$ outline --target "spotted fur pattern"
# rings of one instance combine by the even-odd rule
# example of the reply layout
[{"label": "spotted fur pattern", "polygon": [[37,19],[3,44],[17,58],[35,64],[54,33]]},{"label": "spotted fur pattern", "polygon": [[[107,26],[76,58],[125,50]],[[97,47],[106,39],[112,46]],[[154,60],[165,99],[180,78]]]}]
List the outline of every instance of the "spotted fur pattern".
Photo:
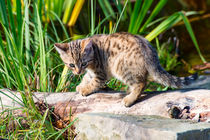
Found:
[{"label": "spotted fur pattern", "polygon": [[76,40],[69,43],[55,44],[55,49],[59,52],[62,59],[65,64],[72,70],[74,74],[82,74],[87,71],[83,78],[81,83],[77,86],[76,91],[85,96],[86,96],[96,91],[104,85],[106,81],[113,77],[117,78],[129,86],[128,95],[124,97],[123,102],[125,106],[130,106],[136,101],[143,91],[146,84],[146,80],[150,77],[155,81],[166,86],[176,87],[174,88],[180,87],[186,84],[186,81],[190,81],[189,77],[185,79],[173,76],[166,72],[161,66],[159,62],[157,54],[155,50],[150,44],[147,40],[140,36],[127,33],[116,33],[109,35],[95,35],[86,39]]}]

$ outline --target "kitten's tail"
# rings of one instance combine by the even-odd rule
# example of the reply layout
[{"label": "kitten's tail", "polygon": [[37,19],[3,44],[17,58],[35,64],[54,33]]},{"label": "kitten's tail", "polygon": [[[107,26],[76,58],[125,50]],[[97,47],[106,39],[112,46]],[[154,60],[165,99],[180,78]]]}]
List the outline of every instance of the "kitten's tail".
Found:
[{"label": "kitten's tail", "polygon": [[143,55],[146,68],[148,70],[149,74],[153,79],[155,81],[163,85],[172,87],[177,88],[183,87],[190,84],[193,81],[197,79],[198,75],[196,74],[193,75],[188,77],[177,77],[170,74],[162,68],[159,62],[158,56],[156,51],[150,44],[146,39],[143,39],[142,49],[142,53]]}]

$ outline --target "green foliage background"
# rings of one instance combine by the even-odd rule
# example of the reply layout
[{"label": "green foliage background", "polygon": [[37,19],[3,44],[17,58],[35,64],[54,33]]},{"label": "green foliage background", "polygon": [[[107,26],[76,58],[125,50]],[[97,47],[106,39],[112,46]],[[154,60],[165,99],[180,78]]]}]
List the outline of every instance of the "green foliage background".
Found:
[{"label": "green foliage background", "polygon": [[[111,3],[107,0],[30,0],[1,0],[0,3],[0,87],[14,90],[21,91],[23,111],[27,112],[28,116],[24,118],[17,118],[8,110],[8,114],[5,118],[0,120],[0,137],[12,139],[24,138],[53,139],[63,139],[62,133],[67,129],[56,130],[48,116],[49,109],[42,116],[36,109],[32,96],[35,91],[51,92],[66,91],[74,91],[79,82],[82,77],[73,76],[71,72],[63,64],[55,50],[53,44],[57,42],[68,42],[80,38],[84,38],[96,34],[104,33],[108,34],[120,31],[126,31],[135,34],[143,35],[150,41],[157,39],[152,43],[156,46],[162,63],[167,70],[173,69],[178,63],[173,51],[167,52],[164,45],[160,45],[157,36],[171,28],[179,22],[183,21],[189,34],[202,61],[206,62],[200,51],[199,47],[187,16],[200,14],[199,12],[191,11],[187,12],[183,11],[179,11],[167,16],[162,16],[160,12],[169,0],[159,0],[158,2],[153,0],[137,0],[133,2],[126,0],[123,2],[119,0],[113,0]],[[8,130],[9,125],[12,120],[17,121],[21,119],[28,120],[29,126],[28,130],[19,123],[17,128],[12,130]],[[110,87],[117,90],[121,90],[127,87],[115,79],[113,79],[106,84]],[[159,87],[158,90],[164,90]],[[169,48],[173,49],[173,45]],[[2,91],[0,94],[4,94]],[[67,128],[71,126],[69,124]]]}]

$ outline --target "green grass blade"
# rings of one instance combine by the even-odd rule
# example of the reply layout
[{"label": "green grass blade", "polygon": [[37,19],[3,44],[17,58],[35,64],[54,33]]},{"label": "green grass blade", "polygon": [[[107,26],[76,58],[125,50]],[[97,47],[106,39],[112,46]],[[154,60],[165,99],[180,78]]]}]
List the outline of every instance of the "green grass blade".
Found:
[{"label": "green grass blade", "polygon": [[181,20],[181,18],[179,14],[177,13],[176,13],[172,15],[162,22],[154,29],[148,34],[145,38],[150,41],[152,40],[157,36],[164,31],[168,29]]},{"label": "green grass blade", "polygon": [[189,21],[185,15],[184,12],[179,12],[179,13],[181,16],[185,24],[185,26],[193,42],[198,53],[200,57],[204,64],[205,63],[207,62],[203,56],[199,48],[199,45],[198,44],[195,36],[193,30]]},{"label": "green grass blade", "polygon": [[[53,8],[52,5],[53,7],[52,2],[53,4],[52,0],[46,0],[45,6],[46,5],[47,5],[46,14],[46,20],[45,21],[47,22],[49,20],[50,12],[54,10],[51,9]],[[40,17],[42,16],[40,15],[39,15]],[[53,1],[54,1],[55,0],[53,0]]]},{"label": "green grass blade", "polygon": [[61,17],[62,12],[63,8],[64,0],[60,0],[58,4],[58,16]]},{"label": "green grass blade", "polygon": [[[180,21],[182,20],[182,19],[181,15],[177,12],[178,13],[175,13],[170,16],[159,24],[156,28],[151,31],[145,38],[150,41],[154,39],[156,37],[161,33],[170,28],[176,24]],[[198,12],[191,11],[193,12],[186,12],[186,16],[188,16],[198,14]]]},{"label": "green grass blade", "polygon": [[65,83],[68,77],[67,72],[68,74],[68,67],[65,66],[62,73],[57,86],[56,91],[57,92],[61,90],[62,90],[62,89],[65,85]]},{"label": "green grass blade", "polygon": [[[115,4],[118,10],[118,13],[122,13],[122,5],[120,0],[113,0],[113,1]],[[125,20],[126,16],[127,15],[123,14],[121,19],[124,20]]]},{"label": "green grass blade", "polygon": [[[3,41],[1,40],[3,40],[1,35],[1,31],[0,34],[0,54],[2,59],[0,60],[3,62],[2,69],[4,69],[5,75],[4,81],[5,81],[8,88],[11,88],[10,76],[9,75],[8,68],[9,67],[11,66],[8,62],[8,57],[6,57],[6,53],[4,49]],[[9,68],[9,70],[10,69],[12,68]],[[6,66],[8,65],[8,67]]]},{"label": "green grass blade", "polygon": [[62,28],[67,39],[68,38],[69,38],[68,32],[67,32],[65,27],[59,17],[53,12],[50,13],[53,14],[60,24],[60,25]]},{"label": "green grass blade", "polygon": [[113,30],[113,33],[115,33],[118,27],[119,23],[121,20],[121,19],[126,7],[127,7],[128,0],[126,0],[125,4],[119,18],[117,21],[116,25]]},{"label": "green grass blade", "polygon": [[57,140],[58,140],[63,133],[70,127],[79,119],[77,118],[71,122],[63,129],[59,132],[59,135],[54,139]]},{"label": "green grass blade", "polygon": [[101,26],[104,22],[108,21],[108,20],[111,16],[104,18],[101,22],[100,20],[97,26],[94,30],[94,34],[98,34],[99,30]]},{"label": "green grass blade", "polygon": [[35,139],[38,139],[39,135],[41,135],[42,132],[41,132],[43,128],[43,126],[46,120],[47,115],[49,111],[49,109],[48,107],[44,114],[42,118],[42,119],[39,129],[38,128],[38,133]]},{"label": "green grass blade", "polygon": [[[77,118],[68,124],[67,127],[61,130],[54,133],[47,138],[47,140],[52,139],[52,137],[56,136],[56,135],[58,135],[56,138],[56,139],[59,139],[61,135],[79,119]],[[71,110],[70,110],[71,113]],[[72,117],[70,116],[70,117]],[[58,135],[59,134],[59,135]]]},{"label": "green grass blade", "polygon": [[140,32],[144,32],[144,31],[147,26],[154,18],[160,11],[160,9],[161,11],[163,7],[164,7],[168,0],[160,0],[150,15],[147,19],[143,26],[141,27]]},{"label": "green grass blade", "polygon": [[[8,48],[10,48],[8,47],[14,48],[14,53],[16,54],[17,58],[15,58],[15,55],[11,54],[10,55],[11,61],[14,65],[12,66],[14,67],[12,70],[12,67],[10,71],[13,71],[13,69],[15,70],[14,73],[14,77],[16,80],[17,81],[19,90],[23,90],[24,89],[23,86],[24,88],[23,83],[24,83],[21,78],[20,71],[21,73],[21,66],[23,65],[18,65],[22,63],[17,64],[15,59],[21,60],[20,59],[19,54],[16,47],[13,37],[11,35],[3,25],[2,26],[5,32],[5,35],[11,40],[8,40],[12,43],[11,44],[7,44]],[[8,65],[11,65],[10,61],[8,59]],[[5,52],[5,57],[7,57],[8,56]]]},{"label": "green grass blade", "polygon": [[6,87],[11,89],[14,87],[12,86],[17,87],[18,87],[16,80],[16,78],[13,78],[15,74],[14,73],[10,75],[10,72],[7,70],[11,68],[9,67],[8,67],[6,63],[4,58],[2,59],[3,63],[2,65],[0,62],[0,72],[4,78],[5,84]]},{"label": "green grass blade", "polygon": [[[35,5],[37,5],[38,2],[38,13],[39,13],[39,15],[42,15],[42,9],[44,11],[44,14],[43,15],[45,16],[45,18],[47,17],[47,13],[44,5],[44,0],[35,0],[36,2],[33,2],[33,6],[35,8]],[[33,13],[36,14],[36,12]],[[44,9],[44,10],[43,9]]]},{"label": "green grass blade", "polygon": [[9,23],[7,17],[6,9],[6,5],[4,0],[0,0],[0,13],[1,17],[0,15],[1,19],[0,17],[2,23],[6,28],[7,30],[9,27]]},{"label": "green grass blade", "polygon": [[136,21],[141,7],[142,1],[143,0],[137,0],[135,4],[134,9],[131,15],[131,17],[129,25],[128,32],[132,33],[133,29],[134,31],[135,26],[134,26]]},{"label": "green grass blade", "polygon": [[25,5],[25,41],[26,53],[25,51],[26,57],[26,64],[28,65],[30,62],[30,37],[29,22],[29,13],[28,8],[29,10],[28,1],[29,0],[26,0],[24,1]]},{"label": "green grass blade", "polygon": [[65,9],[62,21],[63,21],[64,25],[65,23],[66,25],[69,20],[74,6],[76,2],[76,0],[66,0],[64,4],[65,4]]},{"label": "green grass blade", "polygon": [[106,17],[106,19],[107,17],[110,21],[111,19],[109,15],[109,13],[107,9],[108,8],[106,8],[103,0],[98,0],[99,4],[100,5],[102,9],[104,14]]},{"label": "green grass blade", "polygon": [[[64,0],[53,0],[55,1],[51,2],[53,5],[53,10],[60,18],[63,8]],[[55,17],[51,15],[51,19],[53,19],[54,21]]]},{"label": "green grass blade", "polygon": [[8,15],[9,17],[11,30],[16,43],[17,45],[17,37],[15,28],[16,28],[13,15],[12,10],[11,1],[9,0],[7,1],[8,11]]},{"label": "green grass blade", "polygon": [[95,1],[91,0],[91,35],[95,34],[94,33],[95,23],[95,13],[94,10],[95,12],[94,8],[95,10],[94,6],[94,2]]},{"label": "green grass blade", "polygon": [[38,12],[38,9],[37,12],[37,16],[38,32],[39,44],[40,50],[39,48],[40,54],[40,86],[41,90],[40,88],[41,91],[46,91],[47,89],[47,85],[46,87],[47,83],[46,75],[47,71],[46,66],[45,49],[44,42],[43,38],[44,38],[42,30],[42,26]]},{"label": "green grass blade", "polygon": [[162,17],[160,18],[159,18],[149,23],[147,23],[149,24],[145,27],[148,28],[153,25],[157,23],[162,21],[168,17]]},{"label": "green grass blade", "polygon": [[113,1],[117,8],[119,13],[123,12],[122,11],[122,5],[120,1],[121,0],[113,0]]},{"label": "green grass blade", "polygon": [[[17,20],[18,34],[19,38],[20,37],[22,33],[21,34],[23,21],[22,16],[23,18],[22,14],[22,10],[20,9],[22,9],[21,4],[21,0],[16,0],[16,5],[17,7],[16,8],[17,12],[16,10],[17,14]],[[18,47],[20,44],[20,42],[18,42]]]},{"label": "green grass blade", "polygon": [[[15,98],[12,97],[8,95],[2,91],[0,91],[0,93],[6,96],[20,105],[19,105],[24,106],[24,104],[22,103],[22,100],[17,96],[15,94],[9,91]],[[17,98],[18,100],[14,99]],[[19,101],[18,101],[19,100]]]},{"label": "green grass blade", "polygon": [[142,7],[139,14],[134,26],[132,32],[134,34],[138,33],[138,31],[143,21],[145,16],[146,16],[146,14],[148,11],[153,1],[154,0],[145,0],[143,3]]},{"label": "green grass blade", "polygon": [[[15,43],[12,35],[8,32],[4,26],[3,26],[5,33],[5,34],[10,40],[12,46],[8,46],[14,48],[14,53],[16,54],[15,56],[11,55],[10,54],[11,58],[10,56],[11,60],[12,65],[13,63],[13,69],[9,71],[12,73],[13,73],[14,70],[14,74],[15,82],[16,80],[18,86],[17,89],[21,91],[24,91],[28,85],[25,78],[26,77],[25,74],[22,61],[21,59],[22,59],[18,51],[18,49]],[[28,106],[28,102],[27,98],[25,94],[21,92],[22,99],[25,106]],[[9,64],[11,63],[9,62],[8,62]]]},{"label": "green grass blade", "polygon": [[116,17],[113,9],[112,8],[112,7],[109,1],[108,0],[104,0],[104,3],[111,16],[115,19]]},{"label": "green grass blade", "polygon": [[[5,26],[2,28],[4,28],[9,31],[9,22],[7,17],[7,13],[5,1],[4,0],[0,0],[0,17],[2,26]],[[6,41],[8,46],[12,45],[11,44],[10,39],[6,34],[5,38],[6,36]],[[8,52],[6,53],[12,53],[10,54],[14,55],[13,48],[12,47],[8,47]]]},{"label": "green grass blade", "polygon": [[53,31],[57,41],[60,41],[59,36],[58,36],[56,28],[52,19],[50,17],[50,21],[52,26]]}]

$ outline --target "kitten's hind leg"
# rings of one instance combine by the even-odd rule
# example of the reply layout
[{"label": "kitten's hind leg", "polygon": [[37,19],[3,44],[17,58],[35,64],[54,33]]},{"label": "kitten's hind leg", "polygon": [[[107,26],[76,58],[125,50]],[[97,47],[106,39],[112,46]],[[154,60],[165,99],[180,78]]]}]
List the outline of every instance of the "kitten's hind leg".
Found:
[{"label": "kitten's hind leg", "polygon": [[131,106],[138,98],[141,94],[143,91],[146,84],[144,83],[146,82],[142,82],[138,84],[135,84],[129,87],[130,89],[130,94],[124,97],[122,103],[123,101],[123,104],[127,107]]}]

